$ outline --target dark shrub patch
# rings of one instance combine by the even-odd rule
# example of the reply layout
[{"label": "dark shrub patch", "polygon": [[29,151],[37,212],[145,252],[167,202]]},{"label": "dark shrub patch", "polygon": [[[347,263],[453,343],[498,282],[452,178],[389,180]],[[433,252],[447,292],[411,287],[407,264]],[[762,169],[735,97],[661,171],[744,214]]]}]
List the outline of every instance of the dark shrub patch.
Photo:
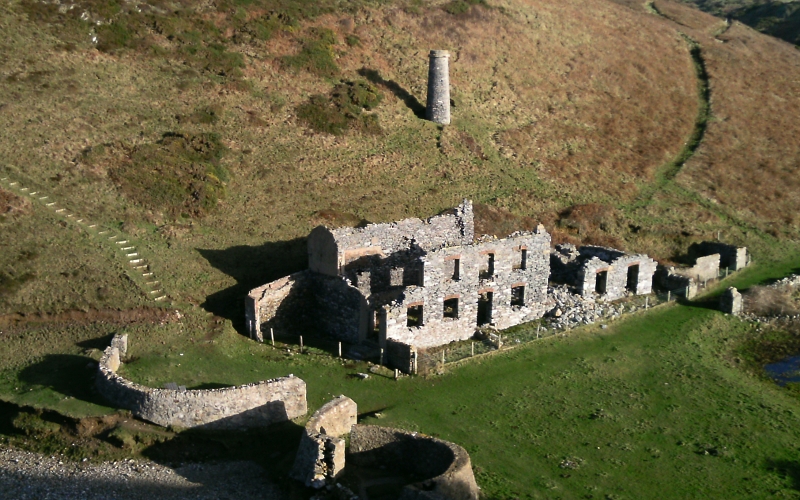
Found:
[{"label": "dark shrub patch", "polygon": [[466,14],[472,6],[477,5],[486,6],[485,1],[483,0],[453,0],[442,7],[447,13],[454,15]]},{"label": "dark shrub patch", "polygon": [[329,96],[319,94],[311,96],[308,102],[301,105],[297,108],[297,117],[315,131],[339,135],[344,134],[349,128],[364,133],[380,133],[381,131],[377,116],[363,113],[363,110],[373,110],[382,100],[383,96],[375,87],[365,81],[343,82],[336,85]]},{"label": "dark shrub patch", "polygon": [[184,213],[199,218],[215,208],[219,200],[225,197],[225,183],[229,177],[227,171],[219,162],[226,150],[215,133],[190,136],[179,134],[167,134],[157,143],[138,146],[131,152],[129,158],[110,172],[112,178],[127,197],[151,209],[163,211],[172,216]]}]

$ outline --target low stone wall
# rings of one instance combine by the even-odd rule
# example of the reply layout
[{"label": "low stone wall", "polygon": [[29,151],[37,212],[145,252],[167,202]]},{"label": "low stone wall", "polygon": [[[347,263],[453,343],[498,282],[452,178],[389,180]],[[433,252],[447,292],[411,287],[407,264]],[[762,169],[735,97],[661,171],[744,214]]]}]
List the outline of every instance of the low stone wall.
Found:
[{"label": "low stone wall", "polygon": [[456,444],[415,433],[395,429],[363,425],[354,425],[351,433],[348,460],[351,464],[367,468],[396,470],[400,473],[417,478],[415,483],[404,486],[400,500],[477,500],[479,491],[472,471],[470,458],[466,450]]},{"label": "low stone wall", "polygon": [[352,400],[342,395],[322,406],[309,420],[305,427],[292,471],[289,476],[311,487],[320,488],[330,480],[334,480],[343,472],[345,464],[345,440],[341,437],[350,433],[351,429],[357,422],[357,404]]},{"label": "low stone wall", "polygon": [[304,380],[291,376],[234,387],[204,390],[177,390],[152,388],[140,385],[125,379],[116,373],[121,363],[121,358],[125,353],[121,346],[127,347],[127,335],[114,337],[110,346],[104,352],[99,364],[96,380],[96,387],[101,395],[116,406],[130,410],[138,417],[163,426],[190,427],[200,427],[212,429],[244,429],[262,427],[301,416],[307,413],[306,386]]},{"label": "low stone wall", "polygon": [[715,279],[719,277],[720,261],[720,254],[712,254],[702,257],[698,257],[695,262],[694,266],[687,268],[677,268],[675,272],[693,279],[699,283],[703,283],[710,280]]},{"label": "low stone wall", "polygon": [[678,273],[674,267],[663,268],[663,267],[658,270],[656,274],[659,286],[663,289],[678,295],[682,295],[687,299],[692,299],[698,294],[698,286],[696,281],[692,278]]},{"label": "low stone wall", "polygon": [[718,242],[703,242],[693,244],[689,248],[689,255],[706,256],[716,254],[720,254],[720,266],[725,267],[732,271],[741,270],[748,265],[747,248]]}]

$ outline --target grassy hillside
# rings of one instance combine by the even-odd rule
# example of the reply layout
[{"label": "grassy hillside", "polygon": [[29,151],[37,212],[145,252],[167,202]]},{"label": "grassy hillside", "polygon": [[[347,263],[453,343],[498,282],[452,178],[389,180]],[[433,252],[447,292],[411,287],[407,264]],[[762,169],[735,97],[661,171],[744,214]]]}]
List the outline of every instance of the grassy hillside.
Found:
[{"label": "grassy hillside", "polygon": [[[798,53],[738,25],[715,38],[720,20],[669,3],[661,11],[680,10],[682,19],[658,17],[637,3],[628,8],[609,2],[506,1],[486,4],[426,2],[360,3],[242,2],[202,7],[157,2],[139,12],[125,2],[85,2],[63,14],[53,5],[21,0],[0,6],[3,31],[0,96],[0,125],[10,133],[0,137],[4,173],[62,201],[93,220],[118,227],[145,245],[167,292],[181,301],[202,304],[220,314],[247,287],[303,267],[303,242],[290,243],[318,223],[343,224],[431,215],[467,196],[487,206],[478,225],[483,231],[500,233],[542,220],[559,240],[603,243],[645,251],[665,260],[674,257],[690,241],[722,233],[729,239],[745,243],[754,233],[793,238],[797,231],[796,173],[798,162],[796,104]],[[451,49],[454,125],[442,129],[419,118],[424,97],[428,48]],[[709,82],[699,81],[695,54],[706,61]],[[702,112],[702,86],[710,87],[710,119]],[[320,123],[338,123],[335,135],[317,130]],[[697,145],[697,128],[709,129]]]}]

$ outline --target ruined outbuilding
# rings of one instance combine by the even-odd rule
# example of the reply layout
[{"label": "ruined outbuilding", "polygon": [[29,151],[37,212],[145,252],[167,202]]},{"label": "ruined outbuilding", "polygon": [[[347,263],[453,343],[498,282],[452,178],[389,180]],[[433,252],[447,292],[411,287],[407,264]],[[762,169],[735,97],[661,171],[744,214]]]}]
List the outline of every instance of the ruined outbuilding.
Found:
[{"label": "ruined outbuilding", "polygon": [[386,363],[409,373],[414,369],[416,348],[436,346],[472,337],[479,326],[490,325],[502,329],[539,318],[544,314],[549,272],[550,236],[541,224],[534,232],[518,232],[502,239],[488,237],[475,240],[472,202],[465,200],[458,207],[426,220],[413,218],[392,223],[372,224],[359,228],[330,229],[320,225],[308,237],[309,269],[252,290],[246,300],[247,322],[251,337],[262,340],[266,328],[291,328],[291,321],[308,315],[310,309],[317,319],[313,327],[333,338],[352,343],[374,343],[386,351]]},{"label": "ruined outbuilding", "polygon": [[619,250],[596,246],[583,246],[578,248],[570,244],[557,245],[551,256],[552,271],[555,280],[575,286],[578,293],[585,297],[595,294],[607,300],[615,300],[628,294],[637,295],[651,294],[653,278],[658,263],[645,254],[629,254]]}]

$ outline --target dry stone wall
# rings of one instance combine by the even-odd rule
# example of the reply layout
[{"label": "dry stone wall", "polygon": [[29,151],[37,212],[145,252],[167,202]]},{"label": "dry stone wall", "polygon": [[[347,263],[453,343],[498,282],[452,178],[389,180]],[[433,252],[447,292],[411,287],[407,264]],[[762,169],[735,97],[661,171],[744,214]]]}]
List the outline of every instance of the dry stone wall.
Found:
[{"label": "dry stone wall", "polygon": [[200,427],[212,429],[245,429],[263,427],[302,416],[307,412],[306,395],[306,385],[304,381],[291,375],[284,377],[235,387],[205,390],[178,390],[149,388],[127,380],[117,374],[124,351],[121,346],[127,347],[127,336],[115,336],[110,347],[105,350],[98,367],[96,386],[101,395],[116,406],[130,410],[138,417],[163,426],[189,427]]},{"label": "dry stone wall", "polygon": [[697,282],[704,282],[715,279],[719,276],[720,262],[720,254],[712,254],[697,258],[694,265],[690,268],[680,268],[676,269],[677,273],[691,278]]},{"label": "dry stone wall", "polygon": [[354,465],[368,469],[394,470],[401,474],[417,478],[415,482],[404,487],[399,499],[408,500],[478,500],[479,492],[473,473],[469,455],[462,447],[452,443],[416,433],[395,429],[363,425],[356,425],[352,428],[348,461]]}]

